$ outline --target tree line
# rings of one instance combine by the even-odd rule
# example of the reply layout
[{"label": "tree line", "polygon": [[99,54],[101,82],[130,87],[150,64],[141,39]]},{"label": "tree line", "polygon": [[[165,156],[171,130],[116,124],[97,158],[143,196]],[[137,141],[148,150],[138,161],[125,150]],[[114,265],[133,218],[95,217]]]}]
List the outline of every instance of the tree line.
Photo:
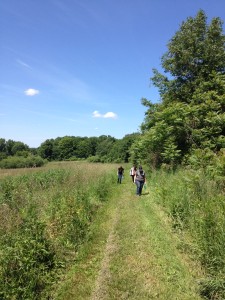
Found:
[{"label": "tree line", "polygon": [[28,158],[38,156],[44,160],[51,161],[74,160],[79,160],[86,159],[93,162],[128,162],[130,159],[129,149],[140,133],[133,133],[124,136],[122,139],[117,139],[109,135],[102,135],[98,137],[86,137],[70,136],[58,137],[55,139],[48,139],[41,144],[38,148],[28,148],[30,147],[22,142],[10,140],[0,139],[0,160],[2,161],[14,157],[15,162],[15,157]]}]

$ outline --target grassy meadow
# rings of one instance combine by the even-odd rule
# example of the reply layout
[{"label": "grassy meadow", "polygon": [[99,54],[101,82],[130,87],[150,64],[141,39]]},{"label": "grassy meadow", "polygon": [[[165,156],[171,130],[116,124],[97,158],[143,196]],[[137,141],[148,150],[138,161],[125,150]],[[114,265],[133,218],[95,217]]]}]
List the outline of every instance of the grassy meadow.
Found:
[{"label": "grassy meadow", "polygon": [[[224,182],[223,178],[213,178],[201,171],[181,169],[173,172],[163,170],[147,172],[147,189],[137,203],[134,186],[129,177],[129,165],[125,165],[125,178],[121,185],[117,185],[116,172],[119,164],[104,164],[81,162],[57,162],[38,168],[7,170],[0,170],[0,299],[60,299],[95,299],[106,292],[100,288],[107,282],[109,299],[122,298],[137,299],[138,295],[145,299],[167,299],[176,295],[177,299],[225,299],[225,237],[224,233],[225,219]],[[183,256],[194,262],[192,267],[183,266]],[[101,258],[104,257],[102,275],[97,276]],[[201,266],[195,279],[191,276],[196,265]],[[98,287],[93,294],[95,278],[99,278]],[[108,244],[104,250],[106,240]],[[109,265],[107,270],[105,265]]]},{"label": "grassy meadow", "polygon": [[8,170],[0,170],[0,271],[0,299],[45,299],[49,297],[51,287],[63,271],[69,261],[76,255],[76,251],[88,235],[89,226],[99,207],[103,205],[109,196],[111,188],[116,181],[116,165],[79,163],[75,162],[68,162],[64,163],[51,163],[44,167],[40,168]]}]

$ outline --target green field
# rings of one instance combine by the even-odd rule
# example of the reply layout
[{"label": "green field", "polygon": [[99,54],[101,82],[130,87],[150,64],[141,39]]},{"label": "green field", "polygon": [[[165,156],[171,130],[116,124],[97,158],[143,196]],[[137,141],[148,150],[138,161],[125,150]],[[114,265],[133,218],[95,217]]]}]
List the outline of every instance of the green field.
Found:
[{"label": "green field", "polygon": [[9,170],[0,170],[0,215],[1,219],[0,230],[0,299],[148,299],[224,299],[225,292],[224,283],[224,229],[225,221],[222,183],[207,179],[203,173],[197,173],[190,170],[183,170],[172,173],[164,171],[153,172],[147,171],[147,188],[141,197],[135,197],[135,187],[129,176],[130,165],[124,163],[125,175],[122,184],[117,184],[117,164],[94,164],[82,162],[63,162],[59,163],[50,163],[41,168]]}]

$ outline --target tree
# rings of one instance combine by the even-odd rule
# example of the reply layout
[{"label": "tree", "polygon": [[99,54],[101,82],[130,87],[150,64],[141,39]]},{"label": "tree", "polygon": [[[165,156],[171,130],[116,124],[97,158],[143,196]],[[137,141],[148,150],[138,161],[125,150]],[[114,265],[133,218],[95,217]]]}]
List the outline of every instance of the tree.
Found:
[{"label": "tree", "polygon": [[44,159],[51,160],[49,161],[53,160],[54,156],[53,157],[54,140],[52,139],[47,139],[46,141],[42,143],[38,149],[38,154]]},{"label": "tree", "polygon": [[99,142],[96,148],[96,155],[100,157],[103,162],[108,161],[110,161],[109,154],[111,150],[112,149],[114,144],[115,144],[116,140],[114,137],[108,136],[100,136],[99,138]]},{"label": "tree", "polygon": [[164,69],[165,73],[169,73],[171,79],[154,69],[153,71],[154,75],[151,79],[154,85],[159,88],[161,98],[164,103],[169,103],[172,101],[182,101],[186,103],[190,103],[192,99],[192,96],[196,89],[202,81],[207,82],[211,80],[211,74],[214,72],[219,75],[225,74],[225,36],[223,35],[222,22],[219,18],[213,18],[210,25],[206,24],[207,19],[205,14],[201,9],[195,18],[189,17],[186,22],[183,22],[180,29],[170,41],[168,44],[168,50],[162,57],[162,66]]},{"label": "tree", "polygon": [[[168,163],[175,164],[180,163],[183,157],[190,154],[193,149],[203,148],[207,147],[213,151],[218,151],[225,146],[225,53],[225,37],[222,30],[222,21],[218,18],[213,18],[208,26],[206,15],[201,9],[195,18],[189,17],[175,34],[168,44],[168,50],[162,57],[162,66],[164,69],[164,74],[160,74],[155,68],[153,71],[152,83],[159,89],[161,103],[154,104],[146,99],[142,99],[142,104],[147,107],[147,111],[145,115],[145,119],[141,127],[143,136],[132,149],[141,148],[148,162],[157,165],[164,163]],[[166,76],[167,72],[170,76]]]},{"label": "tree", "polygon": [[28,145],[27,145],[22,142],[14,142],[14,144],[11,149],[12,155],[15,155],[19,152],[23,152],[24,151],[28,152],[29,150],[29,149]]},{"label": "tree", "polygon": [[2,138],[0,138],[0,152],[1,152],[5,153],[6,151],[6,140]]},{"label": "tree", "polygon": [[75,151],[77,147],[77,141],[74,137],[70,136],[66,136],[62,138],[61,138],[58,144],[58,148],[60,157],[61,160],[68,159],[74,156],[75,156]]},{"label": "tree", "polygon": [[6,141],[5,147],[6,151],[6,155],[9,156],[13,155],[12,149],[15,144],[15,141],[14,141],[10,139]]},{"label": "tree", "polygon": [[80,138],[78,144],[77,142],[77,147],[75,153],[76,157],[85,159],[92,155],[91,141],[86,137],[87,138],[83,137],[85,138]]},{"label": "tree", "polygon": [[115,139],[113,143],[111,145],[109,144],[108,150],[106,154],[105,152],[105,157],[106,157],[108,162],[119,162],[117,163],[127,162],[129,161],[130,155],[129,150],[131,145],[134,141],[136,136],[135,132],[134,134],[125,135],[122,139]]}]

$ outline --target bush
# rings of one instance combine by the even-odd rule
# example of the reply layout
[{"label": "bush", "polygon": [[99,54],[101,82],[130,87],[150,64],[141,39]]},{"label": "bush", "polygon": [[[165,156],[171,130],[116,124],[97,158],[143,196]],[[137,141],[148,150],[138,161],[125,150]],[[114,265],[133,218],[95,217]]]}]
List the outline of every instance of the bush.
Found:
[{"label": "bush", "polygon": [[40,157],[31,155],[27,157],[19,156],[15,156],[6,158],[1,160],[0,163],[0,168],[5,169],[9,169],[14,168],[12,169],[19,168],[25,168],[40,167],[42,166],[47,162]]},{"label": "bush", "polygon": [[95,156],[91,156],[87,158],[88,163],[89,162],[94,162],[92,163],[97,162],[101,162],[101,158],[97,155]]}]

